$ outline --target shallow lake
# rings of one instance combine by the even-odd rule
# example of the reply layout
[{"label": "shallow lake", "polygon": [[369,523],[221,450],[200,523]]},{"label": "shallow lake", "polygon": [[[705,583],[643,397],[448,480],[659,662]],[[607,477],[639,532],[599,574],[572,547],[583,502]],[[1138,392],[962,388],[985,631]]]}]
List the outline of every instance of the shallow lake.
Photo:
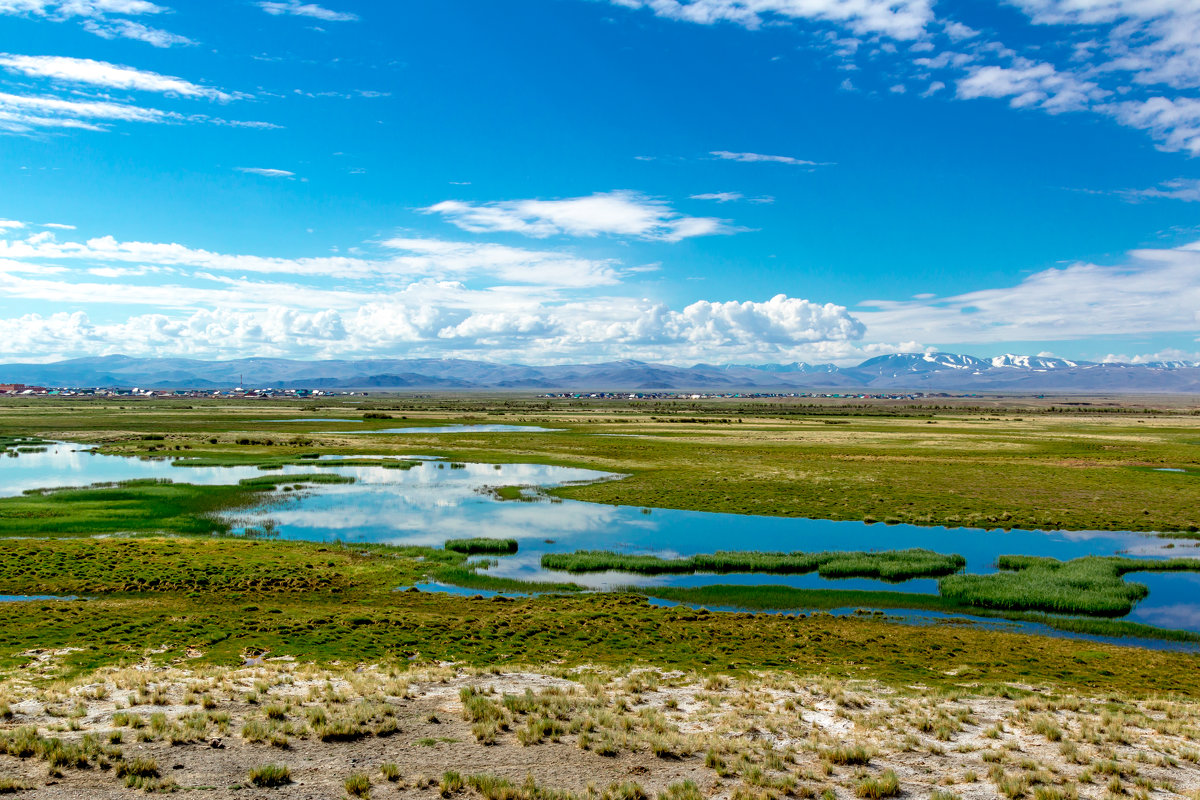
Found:
[{"label": "shallow lake", "polygon": [[[897,584],[868,579],[826,580],[817,575],[750,574],[645,576],[616,573],[569,575],[540,568],[541,554],[591,548],[671,556],[734,550],[876,550],[921,547],[965,556],[969,573],[990,573],[999,554],[1026,554],[1068,559],[1085,555],[1200,556],[1195,543],[1126,532],[1094,531],[1009,531],[874,524],[609,506],[572,501],[498,501],[487,488],[508,485],[547,487],[619,477],[590,470],[527,464],[461,464],[421,459],[409,470],[361,466],[327,466],[319,470],[355,477],[354,484],[321,485],[300,493],[276,493],[268,506],[231,517],[240,526],[259,526],[271,519],[282,539],[440,545],[447,539],[477,536],[518,539],[520,552],[502,558],[489,574],[536,581],[569,581],[599,589],[628,585],[774,584],[813,588],[839,588],[936,593],[936,580],[919,579]],[[168,461],[99,455],[78,444],[54,444],[44,452],[0,458],[0,495],[15,495],[26,489],[158,477],[196,484],[225,484],[263,475],[309,473],[317,468],[306,465],[265,472],[253,467],[181,468]],[[1128,576],[1150,587],[1150,594],[1127,618],[1145,623],[1200,632],[1200,575],[1187,573],[1141,573]]]}]

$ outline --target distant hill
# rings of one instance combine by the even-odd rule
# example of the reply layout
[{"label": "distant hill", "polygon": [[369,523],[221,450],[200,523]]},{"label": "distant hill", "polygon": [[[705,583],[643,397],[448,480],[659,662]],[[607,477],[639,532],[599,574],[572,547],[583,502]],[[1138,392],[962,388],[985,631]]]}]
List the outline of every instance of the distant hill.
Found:
[{"label": "distant hill", "polygon": [[46,364],[0,364],[0,382],[62,387],[227,389],[242,385],[258,388],[362,389],[643,391],[654,390],[768,391],[773,390],[827,390],[993,392],[1200,393],[1200,362],[1176,361],[1139,364],[1075,362],[1065,359],[1007,354],[989,359],[946,353],[895,354],[871,358],[852,368],[829,364],[697,365],[686,367],[627,360],[587,364],[536,366],[455,359],[389,359],[308,361],[262,358],[216,361],[169,358],[137,358],[119,355],[74,359]]}]

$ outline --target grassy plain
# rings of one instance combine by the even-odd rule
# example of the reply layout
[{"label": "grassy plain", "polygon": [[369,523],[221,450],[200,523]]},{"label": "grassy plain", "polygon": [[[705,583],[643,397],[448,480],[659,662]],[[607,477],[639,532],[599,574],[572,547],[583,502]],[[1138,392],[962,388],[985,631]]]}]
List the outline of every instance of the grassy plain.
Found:
[{"label": "grassy plain", "polygon": [[[143,538],[0,541],[0,593],[86,594],[88,602],[0,604],[0,666],[33,662],[35,650],[66,650],[61,665],[68,674],[153,655],[160,663],[202,651],[200,662],[226,663],[263,650],[314,662],[450,660],[479,665],[545,662],[651,663],[693,669],[741,670],[755,666],[901,682],[1046,682],[1057,686],[1195,693],[1200,689],[1193,655],[1129,650],[951,626],[901,627],[870,618],[751,616],[652,607],[637,595],[539,597],[500,601],[392,591],[429,577],[481,589],[504,583],[464,567],[465,555],[438,549],[388,549],[213,538],[160,538],[153,533],[211,533],[210,511],[254,501],[258,489],[296,477],[266,475],[257,485],[232,487],[139,486],[119,513],[107,513],[118,495],[91,504],[86,491],[0,500],[4,533],[29,535],[140,532]],[[0,433],[92,442],[115,454],[189,458],[193,464],[293,464],[321,455],[442,455],[459,461],[532,462],[594,468],[629,476],[620,481],[559,489],[557,494],[602,502],[748,513],[963,525],[1133,529],[1192,532],[1200,502],[1197,417],[1179,413],[1080,415],[1029,409],[966,411],[959,409],[792,409],[775,405],[704,407],[662,404],[573,407],[541,403],[372,400],[361,404],[189,403],[0,403]],[[327,431],[395,426],[400,418],[408,425],[484,422],[532,423],[561,430],[545,434],[347,435]],[[300,417],[373,415],[359,423],[269,423],[261,420]]]},{"label": "grassy plain", "polygon": [[186,537],[129,539],[9,540],[0,542],[0,594],[79,594],[94,599],[69,602],[0,603],[0,668],[36,663],[40,652],[62,651],[61,674],[71,675],[108,664],[175,661],[200,652],[195,664],[236,664],[245,654],[269,653],[309,662],[416,663],[454,661],[479,666],[533,663],[655,664],[665,668],[735,671],[768,667],[806,673],[944,685],[960,682],[1035,682],[1067,687],[1200,695],[1200,675],[1194,656],[951,626],[904,627],[870,617],[784,616],[718,613],[650,606],[642,595],[624,594],[487,599],[395,590],[465,556],[444,551]]},{"label": "grassy plain", "polygon": [[[294,459],[302,453],[356,454],[415,453],[495,463],[531,462],[586,467],[627,475],[624,480],[556,490],[562,496],[602,503],[802,517],[1008,528],[1120,529],[1196,534],[1200,529],[1200,419],[1190,406],[1140,412],[1102,406],[1103,413],[1083,413],[1045,402],[967,410],[959,407],[807,406],[800,403],[560,403],[507,400],[489,401],[393,400],[381,398],[351,405],[331,399],[298,409],[297,404],[206,402],[102,403],[0,402],[0,433],[42,435],[104,444],[111,453],[193,456],[199,465]],[[379,435],[328,433],[394,427],[400,419],[407,426],[506,422],[558,428],[558,433],[524,435],[489,433]],[[263,422],[316,414],[358,417],[378,415],[355,423]]]}]

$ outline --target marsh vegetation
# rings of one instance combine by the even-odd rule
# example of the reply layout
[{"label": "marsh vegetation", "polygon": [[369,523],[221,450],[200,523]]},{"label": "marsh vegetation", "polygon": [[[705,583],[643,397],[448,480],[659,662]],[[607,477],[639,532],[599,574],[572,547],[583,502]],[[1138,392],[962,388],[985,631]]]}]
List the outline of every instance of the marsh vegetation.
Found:
[{"label": "marsh vegetation", "polygon": [[722,551],[677,558],[618,553],[610,551],[577,551],[573,553],[547,553],[540,558],[542,567],[574,573],[616,571],[648,574],[743,573],[800,574],[815,572],[826,578],[866,577],[898,583],[919,577],[939,577],[953,574],[965,567],[966,561],[960,554],[945,555],[922,549],[874,552],[830,551],[813,553],[799,552]]}]

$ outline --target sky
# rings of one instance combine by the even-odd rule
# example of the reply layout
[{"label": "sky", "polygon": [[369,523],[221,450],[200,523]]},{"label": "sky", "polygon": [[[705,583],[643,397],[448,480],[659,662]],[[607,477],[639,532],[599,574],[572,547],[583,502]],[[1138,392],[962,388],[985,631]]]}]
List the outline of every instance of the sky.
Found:
[{"label": "sky", "polygon": [[890,352],[1022,353],[1104,362],[1200,358],[1200,0],[321,0],[0,0],[0,359],[12,362],[116,354],[214,359],[271,355],[306,359],[448,357],[537,364],[632,359],[673,363],[852,363]]}]

